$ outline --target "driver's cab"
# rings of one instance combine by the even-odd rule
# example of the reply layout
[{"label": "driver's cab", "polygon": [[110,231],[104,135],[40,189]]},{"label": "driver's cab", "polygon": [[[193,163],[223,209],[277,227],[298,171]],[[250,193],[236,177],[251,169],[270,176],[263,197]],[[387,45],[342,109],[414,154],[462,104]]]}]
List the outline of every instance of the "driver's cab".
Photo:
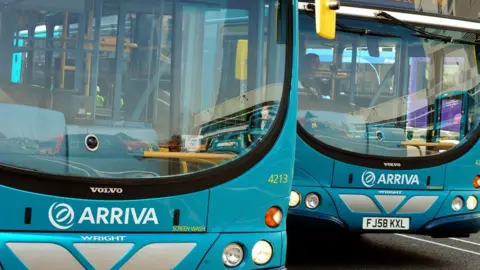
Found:
[{"label": "driver's cab", "polygon": [[318,36],[311,22],[312,18],[307,15],[300,17],[300,37],[298,117],[304,129],[313,136],[328,144],[332,144],[340,148],[363,153],[375,154],[391,150],[394,156],[403,155],[404,147],[400,146],[400,142],[405,140],[406,132],[403,126],[397,120],[398,116],[404,114],[404,109],[399,106],[383,106],[391,102],[395,102],[404,95],[398,79],[398,70],[395,64],[399,61],[402,39],[395,36],[364,35],[352,32],[350,27],[370,29],[374,32],[389,32],[389,26],[377,22],[339,17],[337,21],[337,30],[333,39],[329,39]]},{"label": "driver's cab", "polygon": [[[388,100],[394,95],[394,69],[399,38],[379,38],[338,31],[334,39],[330,40],[318,37],[314,31],[309,31],[310,23],[303,22],[300,33],[300,49],[301,55],[299,59],[300,72],[299,77],[299,98],[303,100],[308,99],[327,101],[321,103],[332,103],[343,112],[351,112],[365,108],[371,107],[372,96],[377,95],[376,104]],[[372,26],[366,21],[363,26],[358,26],[359,22],[347,19],[337,18],[341,23],[347,25],[353,25],[367,28]]]}]

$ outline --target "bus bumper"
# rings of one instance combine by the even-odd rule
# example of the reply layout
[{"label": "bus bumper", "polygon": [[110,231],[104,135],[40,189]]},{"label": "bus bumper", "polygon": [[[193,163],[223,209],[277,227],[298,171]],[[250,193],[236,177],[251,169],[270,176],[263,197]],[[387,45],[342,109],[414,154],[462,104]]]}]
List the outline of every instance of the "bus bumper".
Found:
[{"label": "bus bumper", "polygon": [[[153,269],[152,266],[161,265],[166,269],[180,269],[215,270],[225,269],[222,259],[223,250],[229,243],[241,243],[248,251],[260,240],[269,242],[273,249],[273,257],[260,269],[285,269],[286,237],[286,231],[254,233],[200,233],[196,234],[184,233],[144,233],[122,233],[118,234],[90,233],[66,233],[52,232],[48,233],[6,232],[0,232],[0,269],[10,270],[45,269],[84,269],[88,270],[101,269]],[[259,269],[258,265],[254,264],[249,252],[245,253],[243,261],[236,269]],[[61,266],[54,267],[52,262],[62,262]]]},{"label": "bus bumper", "polygon": [[445,217],[433,220],[426,224],[419,232],[421,234],[429,235],[433,237],[467,237],[471,234],[476,233],[480,231],[480,213],[473,213],[469,214],[461,215]]},{"label": "bus bumper", "polygon": [[[302,199],[309,193],[314,192],[318,194],[321,202],[316,209],[307,209],[303,203],[289,210],[288,222],[290,227],[290,223],[297,223],[304,227],[313,227],[313,229],[342,229],[353,234],[372,233],[399,233],[429,235],[435,237],[463,237],[480,231],[480,204],[476,209],[469,211],[465,206],[460,210],[456,212],[452,210],[451,203],[455,197],[461,197],[465,201],[470,196],[480,197],[480,191],[460,190],[421,191],[417,190],[397,190],[395,194],[389,194],[381,190],[310,187],[304,186],[294,186],[293,190],[300,193]],[[400,219],[404,221],[407,219],[408,228],[364,229],[364,219],[380,219],[382,218]]]}]

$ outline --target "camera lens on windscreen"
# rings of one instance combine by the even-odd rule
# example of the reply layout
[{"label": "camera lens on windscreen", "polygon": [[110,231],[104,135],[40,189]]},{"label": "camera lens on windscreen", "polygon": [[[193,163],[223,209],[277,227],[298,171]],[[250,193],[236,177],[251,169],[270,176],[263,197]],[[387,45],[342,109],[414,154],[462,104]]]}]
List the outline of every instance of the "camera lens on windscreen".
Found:
[{"label": "camera lens on windscreen", "polygon": [[85,140],[85,144],[87,148],[89,151],[93,151],[97,150],[99,145],[98,138],[94,135],[88,135]]}]

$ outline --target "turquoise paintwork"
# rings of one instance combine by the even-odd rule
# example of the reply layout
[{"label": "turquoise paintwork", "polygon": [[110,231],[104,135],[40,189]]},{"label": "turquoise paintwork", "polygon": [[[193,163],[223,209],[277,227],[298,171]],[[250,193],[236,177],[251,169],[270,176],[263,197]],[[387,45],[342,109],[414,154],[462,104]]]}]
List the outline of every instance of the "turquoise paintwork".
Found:
[{"label": "turquoise paintwork", "polygon": [[[469,195],[473,195],[480,199],[480,191],[476,190],[472,184],[474,177],[478,175],[478,153],[480,149],[480,142],[477,142],[473,148],[455,161],[436,167],[414,170],[385,170],[366,168],[337,161],[325,156],[314,150],[298,137],[294,184],[292,189],[301,193],[303,200],[309,192],[317,192],[322,199],[320,206],[314,210],[307,209],[303,203],[295,208],[290,209],[289,213],[298,217],[314,219],[328,223],[333,219],[339,219],[342,223],[337,225],[352,232],[362,232],[362,218],[370,216],[377,217],[410,217],[410,230],[400,232],[407,233],[431,234],[423,228],[431,222],[443,218],[450,217],[444,222],[453,226],[446,226],[452,235],[456,234],[455,228],[459,228],[456,222],[463,222],[471,224],[479,224],[479,208],[472,211],[467,210],[464,205],[462,210],[456,212],[451,209],[451,202],[455,196],[460,196],[466,201]],[[366,171],[374,172],[377,177],[381,174],[404,174],[408,176],[418,175],[419,185],[398,185],[394,186],[382,184],[369,188],[365,187],[362,183],[362,174]],[[350,194],[365,195],[372,199],[381,212],[376,214],[366,213],[353,213],[340,198],[339,194]],[[437,200],[423,213],[410,213],[402,214],[396,213],[412,196],[438,196]],[[385,195],[385,192],[398,192],[388,195],[402,195],[407,197],[390,213],[385,212],[380,203],[375,199],[375,195]],[[479,230],[480,226],[471,226],[467,228],[472,233]],[[352,181],[349,185],[349,174],[353,175]],[[430,185],[427,186],[427,176],[430,176]],[[478,214],[469,219],[464,216]]]},{"label": "turquoise paintwork", "polygon": [[[395,179],[391,182],[382,183],[378,183],[372,188],[379,189],[412,190],[416,190],[431,189],[433,186],[436,189],[443,189],[445,166],[441,166],[423,169],[411,170],[396,170],[394,171],[390,170],[374,169],[357,166],[337,161],[335,163],[334,173],[331,187],[344,188],[365,188],[365,186],[362,182],[362,176],[364,172],[374,172],[378,179],[381,174],[389,175],[387,174],[392,174],[404,176],[403,179],[399,179],[397,183],[403,181],[404,184],[396,184]],[[414,184],[406,184],[411,179],[413,183],[412,177],[418,178],[418,185]],[[349,185],[349,174],[353,175],[352,183]],[[430,185],[427,186],[427,180],[430,175]]]},{"label": "turquoise paintwork", "polygon": [[455,216],[475,213],[479,213],[478,209],[471,211],[464,207],[459,211],[457,212],[453,212],[451,207],[451,203],[454,198],[458,196],[462,197],[465,203],[467,199],[467,198],[472,195],[478,198],[480,198],[480,191],[462,191],[456,190],[454,191],[448,192],[448,194],[446,194],[446,200],[438,212],[438,213],[435,218],[441,218],[450,216],[455,215]]},{"label": "turquoise paintwork", "polygon": [[[303,140],[297,137],[296,143],[295,168],[301,169],[306,175],[310,176],[310,180],[306,179],[305,178],[302,185],[308,185],[310,186],[315,185],[326,186],[330,186],[334,168],[334,160],[326,156],[319,153],[306,144]],[[296,173],[295,176],[294,185],[297,186],[296,177]],[[315,183],[317,184],[310,184],[307,182]],[[309,162],[305,162],[303,161],[309,160]]]},{"label": "turquoise paintwork", "polygon": [[[15,198],[16,204],[2,204],[0,207],[0,214],[11,218],[0,220],[0,230],[9,231],[23,230],[50,231],[59,231],[49,221],[49,208],[55,203],[65,203],[71,206],[74,212],[74,220],[69,224],[60,224],[63,225],[73,225],[66,231],[71,232],[79,231],[86,232],[100,232],[104,231],[113,232],[125,232],[138,230],[144,232],[173,232],[173,211],[178,208],[182,214],[181,226],[201,226],[206,227],[208,211],[208,191],[204,191],[186,195],[182,195],[169,198],[163,198],[133,201],[93,201],[63,198],[36,194],[17,190],[5,187],[0,187],[0,196],[3,198]],[[143,221],[138,225],[133,224],[134,222],[133,211],[130,210],[129,224],[125,224],[125,219],[121,218],[122,224],[118,224],[107,217],[108,224],[101,220],[95,220],[94,224],[87,220],[83,221],[80,225],[81,215],[86,207],[90,207],[93,214],[101,208],[106,208],[111,211],[112,208],[121,208],[124,212],[128,208],[134,208],[138,219],[144,209],[154,208],[158,223],[157,225],[152,221]],[[24,224],[24,209],[28,207],[32,207],[32,220],[31,224]],[[147,218],[147,211],[144,211],[144,217]]]},{"label": "turquoise paintwork", "polygon": [[301,187],[304,186],[319,186],[322,184],[318,181],[299,166],[296,163],[294,173],[294,180],[295,186]]},{"label": "turquoise paintwork", "polygon": [[[271,206],[277,205],[282,207],[285,221],[288,208],[288,200],[293,179],[293,164],[296,150],[289,145],[295,145],[296,135],[296,120],[298,76],[298,32],[294,31],[293,54],[291,90],[289,98],[288,110],[284,127],[274,146],[265,158],[240,177],[223,185],[211,189],[210,194],[210,203],[208,223],[209,229],[215,232],[233,231],[234,232],[245,231],[245,228],[250,228],[256,231],[272,231],[272,229],[267,228],[262,220],[266,209]],[[288,173],[290,181],[286,184],[272,184],[267,181],[272,173]],[[297,29],[298,20],[297,13],[294,11],[294,29]],[[275,231],[281,231],[286,229],[286,224],[283,222]],[[294,0],[294,10],[297,10],[297,4]],[[248,189],[248,196],[244,193]],[[250,199],[244,200],[245,196]],[[249,217],[256,217],[252,219]]]},{"label": "turquoise paintwork", "polygon": [[[0,206],[0,212],[5,218],[0,221],[0,230],[13,232],[9,233],[0,233],[0,251],[1,263],[4,269],[22,270],[26,268],[22,263],[4,243],[9,242],[45,242],[57,244],[65,248],[87,269],[93,269],[92,265],[74,248],[73,244],[87,242],[80,236],[126,236],[123,242],[133,243],[134,247],[111,269],[119,269],[141,248],[151,243],[194,242],[196,246],[174,269],[227,269],[222,262],[222,252],[226,245],[232,242],[240,242],[245,248],[245,255],[243,263],[234,269],[279,268],[286,264],[286,218],[288,210],[288,201],[293,179],[293,167],[295,154],[298,68],[298,34],[296,30],[298,19],[294,12],[293,67],[287,113],[284,126],[273,147],[260,162],[240,176],[224,184],[203,191],[171,197],[124,201],[96,201],[57,197],[22,191],[0,186],[0,195],[5,201],[14,203],[5,203]],[[103,208],[135,209],[136,213],[141,212],[143,208],[154,209],[159,222],[146,222],[123,224],[104,224],[103,219],[97,224],[78,223],[80,217],[87,207],[97,210]],[[57,229],[48,219],[49,209],[56,203],[64,203],[69,205],[75,214],[72,222],[67,220],[65,226],[72,226],[65,229]],[[256,266],[251,259],[253,245],[260,240],[269,241],[273,247],[273,257],[266,265]],[[266,210],[273,206],[279,206],[284,213],[282,223],[276,228],[269,228],[264,221]],[[189,228],[196,228],[196,231],[178,231],[173,224],[174,209],[179,209],[181,213],[180,225]],[[288,182],[284,184],[274,184],[267,182],[272,174],[283,174],[288,176]],[[33,208],[31,224],[24,224],[24,214],[26,206]],[[91,240],[95,243],[105,243],[106,241]],[[293,10],[297,10],[297,2],[293,1],[294,5]],[[43,233],[32,233],[40,230]]]},{"label": "turquoise paintwork", "polygon": [[[472,181],[480,172],[480,159],[478,155],[480,151],[480,142],[475,138],[467,138],[471,141],[476,141],[475,145],[456,160],[433,167],[411,170],[401,170],[401,161],[389,161],[389,153],[379,147],[385,167],[381,169],[358,166],[332,158],[315,150],[297,135],[294,182],[292,189],[302,194],[300,205],[289,208],[289,220],[301,220],[317,226],[312,233],[323,229],[322,225],[332,226],[348,232],[358,233],[379,232],[362,229],[363,217],[379,217],[410,218],[410,230],[388,231],[384,230],[380,232],[395,232],[431,235],[445,237],[475,233],[480,230],[480,206],[470,212],[465,206],[458,212],[452,210],[451,204],[455,196],[461,196],[465,202],[470,195],[480,198],[480,190],[474,188]],[[327,139],[321,140],[328,145],[340,148],[349,148],[348,142],[353,144],[358,141],[345,137],[338,138],[347,127],[331,128],[327,125],[320,127],[308,125],[315,120],[315,109],[301,110],[298,115],[299,122],[310,134]],[[306,45],[303,53],[314,53],[318,55],[322,64],[330,63],[332,51],[319,46],[312,40],[312,46]],[[387,140],[398,151],[404,134],[392,132],[388,126],[377,126],[385,135],[382,144]],[[477,117],[476,108],[467,95],[463,97],[465,111],[460,122],[466,125],[468,116]],[[310,193],[317,193],[320,198],[320,205],[315,209],[308,209],[305,205],[305,197]],[[386,59],[390,59],[393,54],[383,51],[379,57],[360,57],[359,64],[365,61],[379,64]],[[299,30],[309,32],[308,39],[314,34],[314,24],[310,17],[306,16]],[[350,209],[340,195],[358,195],[350,204],[365,207],[361,210]],[[342,4],[357,3],[394,7],[395,3],[382,4],[372,0],[352,0]],[[406,210],[411,212],[397,213],[410,199],[417,196],[418,201]],[[374,28],[368,22],[360,20],[352,21],[357,24],[348,26]],[[351,62],[351,51],[344,51],[342,64]],[[378,194],[395,206],[387,212],[388,204],[384,205],[379,201]],[[328,114],[316,115],[320,121],[330,120]],[[367,131],[361,130],[362,134],[358,134],[359,141],[365,141]],[[447,94],[454,95],[465,92],[469,89],[460,89]],[[436,198],[433,203],[418,202],[425,198]],[[402,36],[406,29],[400,28],[394,33]],[[328,141],[329,134],[334,141],[342,141],[336,144]],[[389,135],[398,135],[390,142]],[[402,152],[398,157],[407,157],[406,153]],[[470,136],[474,133],[470,129],[466,136]],[[424,211],[421,205],[427,205]],[[469,120],[475,124],[479,121]],[[393,171],[390,167],[397,167]],[[371,147],[376,142],[371,142]]]},{"label": "turquoise paintwork", "polygon": [[337,208],[329,192],[325,188],[319,187],[309,187],[307,186],[295,188],[295,191],[300,192],[302,200],[310,193],[316,193],[322,198],[318,208],[314,209],[305,208],[305,204],[299,204],[298,206],[290,208],[291,213],[296,213],[299,211],[314,213],[321,213],[326,215],[338,217],[339,216]]},{"label": "turquoise paintwork", "polygon": [[[198,269],[199,270],[208,270],[227,269],[222,265],[218,264],[218,259],[221,255],[225,246],[233,242],[239,242],[244,244],[245,246],[244,252],[247,257],[250,257],[252,253],[252,249],[255,243],[260,239],[267,241],[273,246],[275,250],[283,251],[286,244],[286,234],[283,232],[277,232],[275,233],[265,233],[257,234],[253,233],[245,234],[222,234],[206,255]],[[265,269],[277,267],[280,265],[284,265],[286,255],[279,252],[273,255],[271,259],[267,264],[261,267]],[[234,269],[256,269],[260,267],[250,260],[246,260],[240,265]]]},{"label": "turquoise paintwork", "polygon": [[[176,269],[192,269],[188,266],[195,265],[199,265],[204,255],[209,249],[211,245],[215,243],[219,234],[207,234],[118,234],[118,236],[125,236],[124,243],[134,243],[134,245],[115,265],[112,269],[119,269],[124,264],[139,250],[143,247],[151,243],[195,242],[197,244],[185,259],[178,265]],[[89,263],[73,245],[75,243],[91,243],[91,241],[85,241],[81,236],[89,234],[64,234],[52,233],[48,234],[44,233],[39,234],[27,233],[0,233],[0,242],[16,242],[43,243],[47,242],[57,244],[65,248],[88,270],[94,270],[93,266]],[[16,258],[16,256],[4,245],[0,245],[0,255],[2,258],[2,266],[6,269],[16,269],[21,270],[26,269],[22,262]],[[95,236],[101,236],[106,234],[95,234]],[[112,237],[112,234],[107,235]]]}]

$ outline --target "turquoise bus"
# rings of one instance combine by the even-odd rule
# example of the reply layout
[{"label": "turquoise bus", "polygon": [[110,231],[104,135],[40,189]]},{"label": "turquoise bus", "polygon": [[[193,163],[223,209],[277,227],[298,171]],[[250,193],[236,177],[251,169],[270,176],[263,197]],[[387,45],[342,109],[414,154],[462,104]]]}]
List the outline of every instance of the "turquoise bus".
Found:
[{"label": "turquoise bus", "polygon": [[[179,0],[30,0],[20,1],[0,0],[0,171],[0,192],[6,203],[1,212],[5,218],[0,221],[0,269],[285,269],[286,253],[286,217],[293,175],[297,102],[296,51],[297,1],[228,0],[183,1]],[[199,130],[208,125],[234,120],[239,126],[248,126],[252,114],[267,105],[274,109],[269,125],[263,126],[254,143],[234,153],[202,151]],[[224,136],[218,131],[212,138]]]},{"label": "turquoise bus", "polygon": [[[465,237],[480,230],[480,210],[478,206],[480,182],[478,153],[480,145],[478,141],[480,134],[478,109],[480,82],[478,57],[480,40],[478,34],[480,22],[477,18],[480,4],[466,1],[395,1],[345,0],[337,11],[318,12],[318,7],[335,1],[316,1],[312,3],[299,3],[299,75],[297,145],[293,187],[290,200],[289,221],[306,220],[317,228],[326,227],[357,235],[365,233],[404,233],[428,235],[435,237]],[[336,30],[326,37],[319,37],[325,22],[336,26]]]}]

